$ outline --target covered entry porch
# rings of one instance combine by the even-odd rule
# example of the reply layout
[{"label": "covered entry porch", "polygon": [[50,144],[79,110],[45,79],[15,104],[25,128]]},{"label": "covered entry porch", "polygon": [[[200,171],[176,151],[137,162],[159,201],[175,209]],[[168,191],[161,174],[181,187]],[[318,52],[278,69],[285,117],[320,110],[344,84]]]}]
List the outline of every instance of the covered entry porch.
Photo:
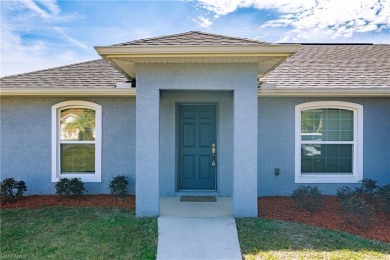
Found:
[{"label": "covered entry porch", "polygon": [[[138,69],[137,85],[136,114],[136,189],[137,206],[136,211],[138,216],[153,216],[160,215],[160,197],[175,197],[185,194],[207,195],[211,194],[221,197],[228,196],[232,197],[232,215],[237,216],[257,216],[257,70],[257,66],[253,64],[188,64],[184,65],[176,64],[139,64]],[[190,104],[194,106],[204,104],[215,106],[215,138],[207,144],[206,153],[211,154],[212,143],[216,143],[215,167],[215,183],[213,187],[191,187],[187,188],[180,185],[180,178],[183,173],[180,164],[181,149],[180,145],[180,106]],[[206,163],[212,163],[209,156]],[[185,170],[190,171],[188,163]],[[193,131],[201,131],[200,128]]]},{"label": "covered entry porch", "polygon": [[[207,35],[213,39],[212,45],[203,42],[203,34],[196,32],[190,32],[180,35],[182,45],[164,45],[165,40],[172,36],[156,38],[142,44],[138,43],[104,47],[96,47],[98,53],[132,80],[136,80],[136,216],[157,216],[161,214],[160,202],[162,197],[178,197],[183,194],[212,195],[219,197],[231,197],[232,215],[236,217],[257,217],[257,161],[258,77],[270,70],[295,51],[297,47],[264,44],[259,42],[214,35]],[[215,108],[215,137],[203,143],[204,139],[197,137],[203,145],[195,147],[198,151],[184,151],[186,144],[182,142],[180,132],[180,106],[208,105]],[[213,159],[210,154],[213,142],[216,146],[215,166],[211,166]],[[183,177],[198,176],[195,182],[183,181]],[[194,127],[195,131],[209,131]],[[206,118],[198,118],[200,123]],[[156,40],[156,45],[149,43]]]},{"label": "covered entry porch", "polygon": [[[222,216],[232,216],[233,170],[233,149],[230,149],[233,145],[233,91],[224,91],[160,90],[160,172],[159,176],[160,200],[160,216],[184,216],[188,217],[203,216],[213,217]],[[203,198],[216,197],[216,201],[180,201],[181,197],[185,198],[189,196]]]}]

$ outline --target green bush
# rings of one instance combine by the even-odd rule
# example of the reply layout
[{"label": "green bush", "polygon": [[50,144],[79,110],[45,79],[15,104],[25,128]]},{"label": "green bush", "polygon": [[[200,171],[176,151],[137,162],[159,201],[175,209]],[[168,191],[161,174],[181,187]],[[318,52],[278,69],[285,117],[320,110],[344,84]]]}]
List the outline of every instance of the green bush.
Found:
[{"label": "green bush", "polygon": [[118,196],[123,197],[127,195],[128,193],[128,184],[127,177],[126,177],[122,175],[117,175],[119,176],[114,177],[110,183],[109,186],[111,193]]},{"label": "green bush", "polygon": [[67,197],[73,197],[73,198],[81,196],[86,190],[84,186],[84,184],[80,178],[70,178],[72,179],[65,178],[61,178],[55,185],[56,190],[56,194]]},{"label": "green bush", "polygon": [[341,201],[341,205],[339,213],[341,217],[345,223],[353,224],[360,228],[368,228],[371,224],[371,219],[373,212],[372,208],[370,206],[363,198],[358,195],[360,194],[354,194],[348,198]]},{"label": "green bush", "polygon": [[27,191],[27,187],[24,181],[17,181],[13,178],[5,178],[0,184],[2,202],[4,203],[7,201],[11,202],[15,202],[20,199],[23,195],[24,191]]},{"label": "green bush", "polygon": [[385,212],[390,213],[390,184],[380,187],[377,193],[379,202],[381,207]]},{"label": "green bush", "polygon": [[377,183],[377,181],[367,178],[365,178],[358,182],[360,182],[362,187],[356,188],[356,192],[362,196],[368,203],[372,203],[376,192],[378,188]]},{"label": "green bush", "polygon": [[348,199],[352,196],[355,195],[356,192],[349,187],[348,186],[344,186],[341,188],[337,189],[336,195],[340,202],[344,201]]},{"label": "green bush", "polygon": [[300,208],[305,209],[311,212],[315,212],[321,205],[322,203],[322,199],[321,195],[322,195],[317,186],[299,186],[298,188],[294,190],[291,196]]}]

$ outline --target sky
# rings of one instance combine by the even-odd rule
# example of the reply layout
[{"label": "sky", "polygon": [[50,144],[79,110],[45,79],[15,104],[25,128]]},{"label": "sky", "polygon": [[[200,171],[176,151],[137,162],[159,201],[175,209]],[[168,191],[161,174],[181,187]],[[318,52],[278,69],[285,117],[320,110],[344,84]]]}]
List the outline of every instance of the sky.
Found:
[{"label": "sky", "polygon": [[94,49],[94,46],[104,46],[139,39],[191,31],[199,31],[253,39],[276,43],[361,43],[390,44],[390,0],[208,0],[146,1],[61,0],[1,0],[1,67],[0,71],[2,76],[28,72],[100,58]]}]

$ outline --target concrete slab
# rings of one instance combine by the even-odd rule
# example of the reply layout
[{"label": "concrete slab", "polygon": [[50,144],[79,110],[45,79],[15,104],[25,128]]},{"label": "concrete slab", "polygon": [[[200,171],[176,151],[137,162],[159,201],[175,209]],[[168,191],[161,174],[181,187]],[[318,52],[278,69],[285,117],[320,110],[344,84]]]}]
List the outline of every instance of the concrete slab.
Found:
[{"label": "concrete slab", "polygon": [[242,260],[239,244],[237,231],[235,221],[233,217],[217,218],[192,218],[160,217],[158,220],[158,228],[159,232],[157,260],[181,260],[185,259],[192,260],[216,260],[220,259],[227,260]]},{"label": "concrete slab", "polygon": [[232,217],[232,197],[217,197],[217,202],[180,202],[180,197],[160,197],[160,217]]}]

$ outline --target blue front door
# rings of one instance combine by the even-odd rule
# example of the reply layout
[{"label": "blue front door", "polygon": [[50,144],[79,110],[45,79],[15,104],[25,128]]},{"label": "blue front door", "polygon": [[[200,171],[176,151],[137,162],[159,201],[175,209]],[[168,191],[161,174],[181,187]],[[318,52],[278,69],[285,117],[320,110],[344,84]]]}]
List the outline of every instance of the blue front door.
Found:
[{"label": "blue front door", "polygon": [[212,145],[216,143],[216,109],[215,105],[179,105],[179,120],[178,129],[179,135],[178,186],[178,190],[216,190],[216,160],[213,161],[212,149]]}]

